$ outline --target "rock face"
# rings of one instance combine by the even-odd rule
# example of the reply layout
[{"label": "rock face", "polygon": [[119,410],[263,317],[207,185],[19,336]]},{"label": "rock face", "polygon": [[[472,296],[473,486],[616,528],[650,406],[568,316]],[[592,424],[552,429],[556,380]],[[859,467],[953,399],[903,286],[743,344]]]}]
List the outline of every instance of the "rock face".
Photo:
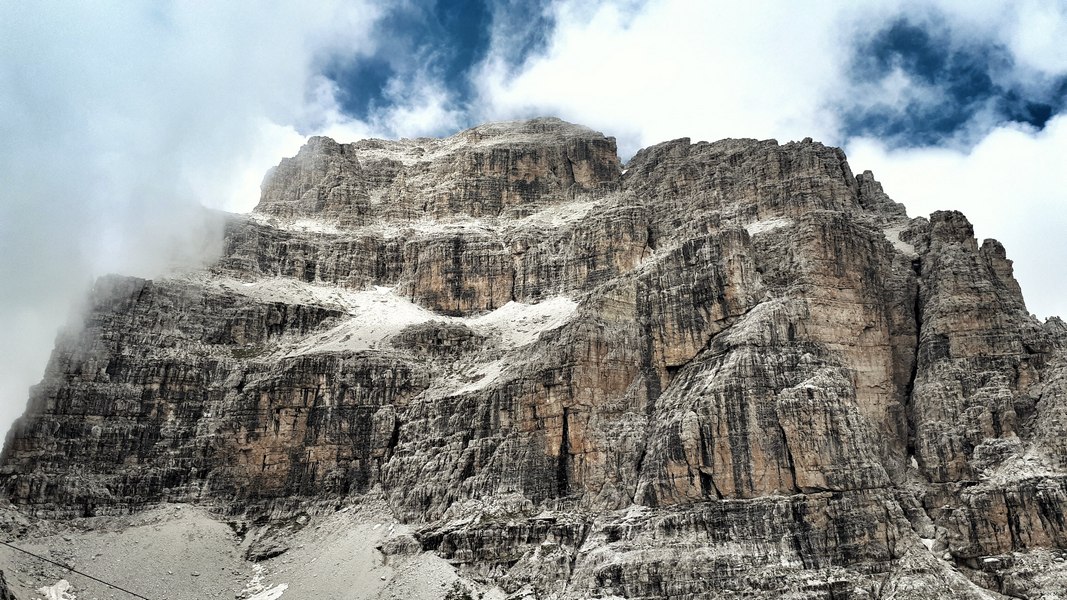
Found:
[{"label": "rock face", "polygon": [[0,571],[0,600],[16,600],[14,594],[10,591],[3,573],[3,571]]},{"label": "rock face", "polygon": [[113,276],[98,281],[85,325],[61,336],[47,373],[5,445],[0,480],[5,497],[24,511],[47,517],[125,513],[159,502],[195,502],[229,515],[278,517],[304,506],[374,495],[419,533],[405,542],[449,560],[467,579],[499,586],[514,597],[743,598],[915,598],[1062,597],[1067,568],[1067,328],[1057,318],[1042,324],[1028,314],[1003,247],[992,239],[979,246],[964,215],[949,211],[911,220],[868,172],[855,177],[840,150],[812,142],[674,140],[642,150],[622,169],[611,137],[553,119],[481,126],[450,138],[342,143],[317,137],[267,175],[255,214],[230,218],[222,257],[208,268],[152,281]]}]

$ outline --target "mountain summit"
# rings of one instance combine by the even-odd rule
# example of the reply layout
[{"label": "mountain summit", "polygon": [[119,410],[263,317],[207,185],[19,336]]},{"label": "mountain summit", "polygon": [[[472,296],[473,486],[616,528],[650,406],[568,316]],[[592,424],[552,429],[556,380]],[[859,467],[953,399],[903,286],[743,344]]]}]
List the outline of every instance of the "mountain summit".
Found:
[{"label": "mountain summit", "polygon": [[[1029,314],[1003,247],[993,239],[979,245],[965,216],[953,211],[911,220],[868,171],[855,176],[841,150],[813,142],[673,140],[641,150],[623,167],[611,137],[554,118],[479,126],[444,139],[336,141],[318,136],[267,174],[256,211],[228,218],[222,257],[205,268],[150,280],[110,275],[97,282],[84,326],[61,335],[47,372],[6,442],[0,474],[8,533],[73,560],[105,530],[139,543],[138,561],[206,561],[196,573],[156,574],[140,588],[184,599],[236,593],[245,598],[725,598],[1058,598],[1067,585],[1067,329],[1058,318],[1041,323]],[[136,586],[138,578],[102,549],[86,566]],[[50,582],[7,572],[17,597]]]}]

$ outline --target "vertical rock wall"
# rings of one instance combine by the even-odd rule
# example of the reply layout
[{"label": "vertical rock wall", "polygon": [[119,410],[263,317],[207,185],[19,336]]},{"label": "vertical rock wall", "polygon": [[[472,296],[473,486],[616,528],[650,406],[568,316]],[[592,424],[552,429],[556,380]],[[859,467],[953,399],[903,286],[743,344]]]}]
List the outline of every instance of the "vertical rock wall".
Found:
[{"label": "vertical rock wall", "polygon": [[987,591],[1038,596],[1021,563],[1052,570],[1067,544],[1067,360],[1063,322],[1040,323],[1028,314],[1005,251],[992,239],[979,246],[963,215],[945,212],[912,221],[868,172],[855,177],[840,150],[812,142],[674,140],[641,151],[621,170],[612,139],[556,119],[482,126],[443,140],[364,141],[346,145],[318,137],[268,175],[257,212],[230,220],[222,258],[205,269],[152,281],[110,276],[98,283],[86,323],[60,337],[47,374],[4,447],[0,484],[7,499],[33,513],[58,516],[131,511],[158,501],[199,502],[232,514],[277,514],[292,506],[381,493],[397,516],[419,528],[418,541],[470,576],[541,597],[719,598],[985,597]]}]

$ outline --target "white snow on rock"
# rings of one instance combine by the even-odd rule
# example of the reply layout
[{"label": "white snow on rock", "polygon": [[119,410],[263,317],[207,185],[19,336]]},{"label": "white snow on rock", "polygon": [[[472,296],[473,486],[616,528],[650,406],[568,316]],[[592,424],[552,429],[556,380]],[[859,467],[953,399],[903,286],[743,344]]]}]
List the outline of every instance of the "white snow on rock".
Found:
[{"label": "white snow on rock", "polygon": [[775,217],[756,221],[749,223],[745,227],[749,234],[752,235],[780,228],[789,226],[793,224],[793,220],[785,217]]},{"label": "white snow on rock", "polygon": [[980,474],[980,487],[1000,488],[1017,481],[1042,477],[1047,478],[1056,477],[1059,472],[1057,461],[1051,457],[1035,448],[1031,447],[1021,453],[1008,456],[996,467]]},{"label": "white snow on rock", "polygon": [[582,199],[569,202],[554,204],[521,219],[515,222],[513,227],[517,229],[532,226],[536,226],[540,228],[560,228],[567,224],[583,219],[598,202],[587,199]]},{"label": "white snow on rock", "polygon": [[560,296],[545,300],[535,304],[527,304],[512,301],[494,311],[478,317],[459,319],[479,334],[499,337],[504,347],[513,348],[525,346],[535,341],[541,333],[555,329],[569,321],[577,307],[577,303],[572,299]]},{"label": "white snow on rock", "polygon": [[278,600],[288,588],[288,584],[279,584],[247,598],[246,600]]},{"label": "white snow on rock", "polygon": [[[392,288],[377,287],[371,290],[357,292],[345,291],[335,288],[333,294],[316,300],[345,309],[351,316],[328,331],[295,341],[286,351],[289,356],[323,352],[358,351],[381,347],[406,327],[430,321],[440,321],[466,324],[475,332],[497,342],[502,349],[518,348],[534,342],[541,333],[558,328],[570,319],[578,303],[566,297],[555,297],[536,304],[512,302],[484,315],[469,317],[451,317],[438,314],[415,304],[405,297],[395,294]],[[292,281],[291,285],[305,285],[312,288],[324,288]]]},{"label": "white snow on rock", "polygon": [[371,289],[358,291],[339,286],[305,282],[291,278],[277,277],[248,281],[202,272],[188,272],[174,275],[174,279],[192,282],[200,286],[250,297],[259,302],[279,302],[287,304],[320,306],[345,312],[349,316],[328,331],[282,342],[286,355],[341,351],[356,351],[377,348],[408,326],[431,321],[439,321],[465,324],[478,334],[489,338],[502,350],[523,347],[535,341],[542,333],[558,328],[571,319],[578,304],[574,300],[561,296],[530,304],[512,301],[493,311],[480,315],[465,317],[453,317],[439,314],[415,304],[407,296],[398,295],[392,287],[375,286]]},{"label": "white snow on rock", "polygon": [[70,583],[64,579],[60,579],[58,582],[51,586],[44,586],[35,590],[43,596],[40,600],[76,600],[76,596],[70,591],[72,587]]},{"label": "white snow on rock", "polygon": [[883,233],[887,239],[892,243],[895,248],[906,256],[913,258],[919,256],[913,245],[900,239],[900,233],[905,229],[905,224],[900,224],[883,229]]},{"label": "white snow on rock", "polygon": [[258,224],[270,226],[280,230],[313,233],[330,234],[334,235],[343,233],[336,223],[321,219],[306,217],[294,217],[290,218],[254,212],[247,215],[251,220]]},{"label": "white snow on rock", "polygon": [[236,596],[241,600],[278,600],[288,588],[288,584],[283,583],[269,588],[263,584],[263,579],[266,573],[266,569],[260,564],[253,565],[253,577],[245,587]]},{"label": "white snow on rock", "polygon": [[326,332],[306,338],[294,344],[288,351],[288,356],[323,352],[346,351],[356,351],[379,347],[383,342],[396,335],[406,327],[435,319],[445,319],[405,298],[394,294],[391,288],[377,287],[372,290],[346,293],[338,302],[352,316]]},{"label": "white snow on rock", "polygon": [[505,230],[513,230],[534,227],[539,228],[560,228],[584,218],[598,202],[585,197],[580,197],[572,201],[549,204],[544,208],[519,220],[503,219],[496,217],[473,217],[463,214],[440,217],[427,217],[400,220],[380,219],[369,225],[343,227],[336,221],[325,218],[303,217],[288,217],[252,212],[248,217],[252,222],[285,231],[320,234],[331,236],[395,238],[402,235],[415,239],[476,233],[495,234]]}]

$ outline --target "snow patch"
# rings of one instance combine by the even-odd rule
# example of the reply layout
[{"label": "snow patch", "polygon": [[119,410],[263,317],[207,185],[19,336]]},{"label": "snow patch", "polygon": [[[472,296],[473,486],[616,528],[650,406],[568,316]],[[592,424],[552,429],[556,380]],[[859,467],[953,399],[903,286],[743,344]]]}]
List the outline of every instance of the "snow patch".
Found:
[{"label": "snow patch", "polygon": [[268,588],[263,583],[263,578],[266,573],[266,569],[261,565],[257,564],[253,566],[253,577],[245,587],[237,596],[240,600],[278,600],[288,588],[288,584],[281,584]]},{"label": "snow patch", "polygon": [[437,393],[452,395],[460,395],[484,389],[500,378],[504,371],[505,364],[501,359],[485,364],[476,365],[471,369],[458,372],[440,381],[434,388]]},{"label": "snow patch", "polygon": [[[290,284],[312,288],[301,293],[290,288],[284,295],[310,303],[321,303],[339,306],[352,316],[326,332],[299,340],[288,347],[287,354],[291,356],[311,353],[366,350],[380,347],[407,327],[433,320],[465,324],[476,333],[496,341],[503,349],[519,348],[535,341],[541,333],[560,327],[571,318],[577,303],[567,297],[555,297],[536,304],[526,304],[512,301],[490,313],[475,317],[451,317],[437,314],[395,294],[391,288],[377,286],[371,290],[356,292],[301,283],[290,280]],[[278,291],[273,282],[262,287],[264,293]]]},{"label": "snow patch", "polygon": [[540,228],[553,228],[558,229],[583,218],[596,206],[597,202],[592,200],[580,200],[576,201],[554,204],[537,212],[518,220],[513,227],[518,228],[533,226]]},{"label": "snow patch", "polygon": [[378,220],[370,225],[342,227],[337,221],[307,217],[283,217],[259,213],[250,213],[249,218],[255,223],[286,231],[358,238],[370,237],[393,238],[403,235],[416,238],[443,235],[452,235],[472,233],[485,233],[493,231],[498,228],[489,220],[461,215],[437,219],[427,217],[411,220]]},{"label": "snow patch", "polygon": [[477,333],[500,339],[503,346],[513,348],[525,346],[535,341],[541,333],[555,329],[569,321],[577,307],[577,303],[570,298],[559,296],[534,304],[528,304],[512,301],[490,313],[480,316],[461,320]]},{"label": "snow patch", "polygon": [[281,230],[308,233],[316,233],[337,235],[342,233],[336,222],[308,217],[284,217],[254,212],[248,215],[251,221],[257,224],[269,226]]},{"label": "snow patch", "polygon": [[486,362],[475,360],[454,370],[444,377],[437,378],[429,392],[430,396],[458,395],[485,389],[505,376],[509,365],[524,362],[515,358],[514,353],[535,342],[541,334],[559,328],[572,318],[578,303],[566,297],[556,297],[537,304],[528,304],[512,302],[490,313],[476,317],[448,319],[452,321],[463,323],[473,331],[489,339],[494,346],[489,355],[481,355]]},{"label": "snow patch", "polygon": [[749,223],[745,227],[749,234],[752,235],[769,231],[783,227],[791,226],[794,222],[792,219],[784,217],[775,217],[756,221]]},{"label": "snow patch", "polygon": [[72,587],[70,583],[64,579],[60,579],[57,583],[51,586],[40,587],[36,591],[44,597],[40,600],[76,600],[76,596],[70,591]]},{"label": "snow patch", "polygon": [[1058,462],[1046,454],[1035,449],[1031,448],[1020,454],[1016,454],[1008,457],[993,469],[984,472],[979,475],[980,485],[991,487],[1003,487],[1011,483],[1029,479],[1045,477],[1055,477],[1059,475]]},{"label": "snow patch", "polygon": [[272,588],[268,589],[247,598],[247,600],[278,600],[288,588],[288,584],[280,584]]},{"label": "snow patch", "polygon": [[883,233],[887,240],[891,242],[896,250],[911,258],[917,257],[918,253],[913,245],[900,239],[900,235],[905,227],[904,223],[883,229]]},{"label": "snow patch", "polygon": [[400,222],[391,222],[385,221],[356,230],[366,234],[373,233],[385,238],[394,238],[403,235],[407,237],[420,238],[478,233],[487,234],[496,230],[493,224],[485,219],[462,216],[439,219],[423,218],[415,220],[407,220]]},{"label": "snow patch", "polygon": [[356,351],[375,348],[407,327],[442,317],[411,302],[407,299],[393,293],[392,288],[376,286],[374,289],[360,292],[348,292],[339,298],[351,317],[325,333],[305,338],[290,347],[288,355],[296,355],[324,352],[347,351]]}]

